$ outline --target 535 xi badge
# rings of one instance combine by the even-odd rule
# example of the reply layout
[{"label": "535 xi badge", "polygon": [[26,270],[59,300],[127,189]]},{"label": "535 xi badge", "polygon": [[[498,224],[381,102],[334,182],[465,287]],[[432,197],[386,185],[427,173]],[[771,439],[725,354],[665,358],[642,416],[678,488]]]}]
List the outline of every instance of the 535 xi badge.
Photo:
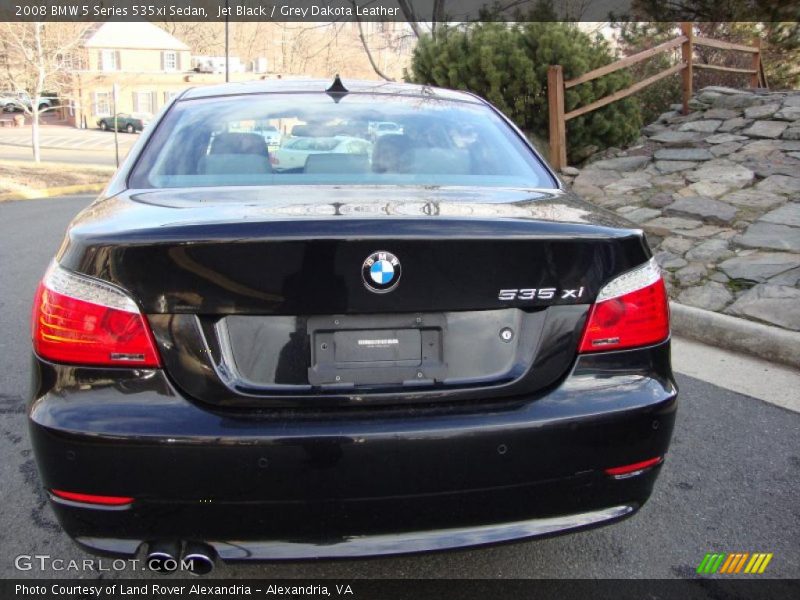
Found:
[{"label": "535 xi badge", "polygon": [[576,301],[582,297],[584,292],[584,286],[576,289],[558,289],[553,287],[541,288],[501,289],[498,294],[498,299],[502,301],[521,300],[529,300],[572,299]]}]

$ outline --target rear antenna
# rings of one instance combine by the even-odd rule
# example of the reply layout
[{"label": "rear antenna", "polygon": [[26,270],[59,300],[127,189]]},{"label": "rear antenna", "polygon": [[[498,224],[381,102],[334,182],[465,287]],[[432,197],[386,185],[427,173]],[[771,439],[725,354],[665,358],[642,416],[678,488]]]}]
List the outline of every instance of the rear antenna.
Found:
[{"label": "rear antenna", "polygon": [[341,98],[349,92],[349,91],[343,84],[340,78],[339,74],[336,74],[333,83],[324,91],[330,96],[338,103]]}]

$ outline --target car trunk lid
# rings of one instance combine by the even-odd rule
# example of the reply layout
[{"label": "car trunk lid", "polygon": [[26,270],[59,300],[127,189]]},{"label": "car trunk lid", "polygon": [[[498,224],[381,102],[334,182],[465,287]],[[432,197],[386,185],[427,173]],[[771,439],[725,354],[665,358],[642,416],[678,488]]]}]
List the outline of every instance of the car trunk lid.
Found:
[{"label": "car trunk lid", "polygon": [[[562,192],[510,190],[350,190],[298,187],[294,188],[167,191],[130,194],[98,201],[78,218],[59,257],[62,266],[112,282],[129,291],[149,317],[168,373],[187,394],[217,404],[304,407],[370,403],[385,404],[509,396],[538,391],[562,377],[571,364],[588,307],[605,281],[644,262],[649,254],[641,232],[620,227],[619,220]],[[401,276],[390,291],[375,289],[368,263],[391,255]]]}]

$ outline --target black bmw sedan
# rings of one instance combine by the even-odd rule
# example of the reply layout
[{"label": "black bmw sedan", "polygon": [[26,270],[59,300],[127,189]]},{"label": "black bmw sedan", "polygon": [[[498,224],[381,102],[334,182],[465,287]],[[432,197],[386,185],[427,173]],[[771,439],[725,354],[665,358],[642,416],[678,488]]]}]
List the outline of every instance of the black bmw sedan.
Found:
[{"label": "black bmw sedan", "polygon": [[[122,556],[146,553],[155,568],[169,568],[182,558],[194,559],[197,572],[209,571],[215,560],[333,558],[449,549],[567,532],[613,522],[634,514],[648,499],[668,449],[678,396],[670,365],[668,304],[664,284],[641,230],[569,193],[518,129],[489,103],[471,94],[411,85],[337,81],[256,82],[190,89],[171,102],[145,131],[103,194],[75,218],[35,297],[32,314],[34,384],[28,415],[40,475],[61,525],[76,542],[90,551]],[[263,132],[276,129],[295,154],[279,170]],[[371,136],[371,125],[389,122],[396,126],[386,135]]]}]

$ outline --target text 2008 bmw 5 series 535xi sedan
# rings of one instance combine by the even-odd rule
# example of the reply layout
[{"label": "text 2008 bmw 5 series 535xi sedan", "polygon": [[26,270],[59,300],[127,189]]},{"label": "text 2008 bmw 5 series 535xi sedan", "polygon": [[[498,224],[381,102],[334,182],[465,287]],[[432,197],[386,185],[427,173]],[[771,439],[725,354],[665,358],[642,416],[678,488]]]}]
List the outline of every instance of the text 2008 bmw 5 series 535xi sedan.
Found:
[{"label": "text 2008 bmw 5 series 535xi sedan", "polygon": [[[610,523],[635,513],[648,499],[669,447],[678,396],[670,365],[668,303],[662,278],[641,230],[569,193],[511,121],[475,95],[427,87],[337,81],[259,82],[190,89],[171,102],[143,135],[101,197],[77,215],[36,293],[32,318],[34,385],[28,416],[41,478],[64,531],[90,551],[123,555],[149,551],[153,561],[188,554],[210,569],[213,560],[363,556],[437,550],[535,537]],[[275,170],[264,129],[282,131],[282,143],[306,136],[304,161],[290,169]],[[372,122],[394,122],[396,131],[376,137],[369,134]]]}]

